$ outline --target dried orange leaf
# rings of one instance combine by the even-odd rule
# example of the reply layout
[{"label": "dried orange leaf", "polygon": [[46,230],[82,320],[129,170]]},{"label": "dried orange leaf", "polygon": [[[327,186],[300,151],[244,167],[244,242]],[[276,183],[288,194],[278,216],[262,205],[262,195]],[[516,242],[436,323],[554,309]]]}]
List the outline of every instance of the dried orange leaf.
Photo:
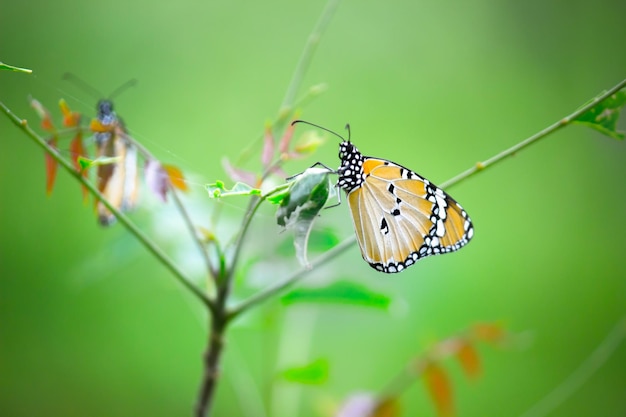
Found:
[{"label": "dried orange leaf", "polygon": [[188,191],[189,188],[187,183],[181,170],[175,166],[171,165],[163,164],[162,166],[168,176],[172,186],[182,191]]},{"label": "dried orange leaf", "polygon": [[472,330],[472,334],[479,340],[488,342],[493,343],[499,343],[503,341],[506,337],[506,333],[502,326],[498,324],[494,323],[480,323],[473,326]]},{"label": "dried orange leaf", "polygon": [[448,376],[440,366],[434,363],[429,363],[424,371],[425,382],[430,396],[436,407],[438,415],[444,417],[449,417],[454,415],[453,406],[452,391]]},{"label": "dried orange leaf", "polygon": [[[78,158],[88,158],[88,155],[82,141],[82,133],[78,132],[70,144],[70,151],[71,159],[74,165],[75,169],[79,172],[81,172],[82,176],[86,178],[88,174],[87,170],[83,169],[83,167]],[[88,190],[84,185],[82,188],[83,198],[85,201],[88,196]]]},{"label": "dried orange leaf", "polygon": [[78,161],[79,157],[89,158],[82,140],[82,133],[78,132],[73,139],[70,144],[70,151],[71,159],[77,171],[82,171],[82,168]]},{"label": "dried orange leaf", "polygon": [[400,408],[398,399],[394,397],[388,397],[379,401],[373,411],[368,417],[396,417],[400,416]]},{"label": "dried orange leaf", "polygon": [[59,105],[63,115],[63,125],[67,127],[75,127],[79,125],[81,115],[80,113],[71,111],[71,110],[64,99],[59,100]]},{"label": "dried orange leaf", "polygon": [[39,101],[35,99],[31,99],[30,102],[31,106],[36,112],[41,120],[41,125],[42,129],[51,132],[56,130],[52,122],[51,117],[49,112]]},{"label": "dried orange leaf", "polygon": [[475,378],[479,376],[480,372],[480,359],[473,345],[468,341],[463,341],[460,346],[456,354],[456,356],[460,363],[463,369],[467,376],[471,378]]},{"label": "dried orange leaf", "polygon": [[[56,160],[47,152],[45,153],[46,173],[46,191],[47,195],[51,195],[53,189],[57,171],[58,165]],[[48,145],[52,148],[56,150],[57,148],[56,144],[58,138],[54,137],[47,141]]]}]

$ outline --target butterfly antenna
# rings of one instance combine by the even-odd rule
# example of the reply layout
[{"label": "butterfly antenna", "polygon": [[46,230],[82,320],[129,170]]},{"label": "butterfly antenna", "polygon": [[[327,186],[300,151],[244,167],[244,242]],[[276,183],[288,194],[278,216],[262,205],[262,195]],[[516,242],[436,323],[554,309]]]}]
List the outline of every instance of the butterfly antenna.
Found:
[{"label": "butterfly antenna", "polygon": [[115,97],[123,92],[127,89],[136,85],[138,81],[137,79],[131,79],[126,82],[120,86],[109,95],[109,100],[111,100]]},{"label": "butterfly antenna", "polygon": [[350,125],[348,122],[345,127],[345,128],[348,132],[348,142],[350,142],[351,138],[351,132]]},{"label": "butterfly antenna", "polygon": [[[292,126],[298,123],[302,123],[310,125],[328,132],[338,137],[343,141],[346,139],[337,133],[329,129],[313,123],[302,120],[296,120],[291,123]],[[348,131],[349,133],[349,129],[348,127]]]},{"label": "butterfly antenna", "polygon": [[76,86],[80,88],[84,91],[91,95],[97,100],[103,98],[104,96],[101,92],[74,74],[70,72],[63,73],[62,79],[72,82]]}]

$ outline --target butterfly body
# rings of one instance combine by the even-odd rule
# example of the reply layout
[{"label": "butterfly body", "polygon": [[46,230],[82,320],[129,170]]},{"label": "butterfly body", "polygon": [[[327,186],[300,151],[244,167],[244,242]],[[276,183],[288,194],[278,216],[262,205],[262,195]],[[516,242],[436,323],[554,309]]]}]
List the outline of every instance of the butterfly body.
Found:
[{"label": "butterfly body", "polygon": [[[99,100],[97,107],[97,121],[99,125],[99,132],[95,134],[96,152],[98,158],[118,158],[119,162],[99,165],[97,172],[97,183],[98,189],[112,205],[123,211],[131,210],[136,204],[138,185],[137,158],[137,149],[130,141],[122,120],[115,114],[111,100]],[[115,222],[115,215],[99,200],[97,204],[98,220],[105,227]]]},{"label": "butterfly body", "polygon": [[337,172],[339,176],[337,185],[345,190],[354,225],[356,236],[364,259],[372,267],[381,272],[390,273],[400,272],[426,256],[441,254],[458,250],[469,242],[473,235],[473,225],[465,210],[451,197],[438,187],[411,170],[387,160],[363,156],[351,142],[343,140],[340,146],[339,156],[342,163]]}]

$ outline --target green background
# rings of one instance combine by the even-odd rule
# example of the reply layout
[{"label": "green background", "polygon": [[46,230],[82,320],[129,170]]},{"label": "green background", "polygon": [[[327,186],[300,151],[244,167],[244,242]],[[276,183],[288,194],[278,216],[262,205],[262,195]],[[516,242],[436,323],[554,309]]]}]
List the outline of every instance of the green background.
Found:
[{"label": "green background", "polygon": [[[341,305],[283,305],[275,301],[241,319],[228,335],[215,416],[323,416],[351,392],[381,389],[414,356],[436,341],[482,321],[500,320],[510,330],[523,333],[525,342],[511,349],[480,348],[484,374],[476,382],[465,379],[456,363],[449,363],[458,416],[519,416],[570,376],[626,313],[625,217],[626,145],[579,125],[565,129],[451,190],[471,215],[476,227],[474,242],[455,255],[430,258],[400,275],[380,275],[362,262],[356,246],[304,280],[300,286],[319,286],[347,276],[393,298],[389,312]],[[339,7],[304,80],[305,87],[325,81],[330,90],[305,108],[303,118],[339,131],[350,121],[353,140],[364,153],[394,160],[439,183],[549,125],[626,76],[624,1],[551,1],[381,2],[348,0]],[[52,197],[46,197],[43,153],[21,132],[0,115],[0,414],[8,416],[190,416],[197,390],[207,321],[198,303],[118,225],[106,231],[97,226],[91,207],[82,204],[78,185],[61,171]],[[197,222],[206,226],[215,203],[206,197],[201,184],[225,178],[221,158],[237,159],[239,151],[260,135],[265,121],[275,116],[307,36],[324,7],[324,2],[128,1],[91,2],[3,1],[0,7],[0,61],[34,70],[34,75],[0,72],[0,99],[21,117],[37,121],[26,100],[30,93],[59,115],[56,104],[64,96],[72,107],[90,115],[96,100],[60,78],[70,70],[106,93],[134,76],[140,84],[116,99],[117,109],[137,138],[164,160],[182,167],[192,182],[191,202]],[[603,366],[550,416],[626,416],[626,346],[622,344]],[[195,277],[197,258],[170,206],[157,205],[143,190],[144,206],[132,215]],[[318,358],[328,358],[331,372],[325,385],[300,387],[283,381],[276,375],[286,367],[306,364]],[[267,209],[257,220],[244,253],[246,261],[272,255],[269,235],[284,240]],[[250,268],[250,278],[236,287],[239,296],[287,275],[297,265],[292,258],[279,262],[260,262]],[[405,415],[436,415],[420,381],[401,397]],[[324,212],[319,225],[333,229],[342,239],[352,233],[346,205]],[[314,157],[287,166],[291,175],[318,160],[336,167],[337,147],[332,138]],[[240,205],[228,202],[218,229],[225,237],[242,215]]]}]

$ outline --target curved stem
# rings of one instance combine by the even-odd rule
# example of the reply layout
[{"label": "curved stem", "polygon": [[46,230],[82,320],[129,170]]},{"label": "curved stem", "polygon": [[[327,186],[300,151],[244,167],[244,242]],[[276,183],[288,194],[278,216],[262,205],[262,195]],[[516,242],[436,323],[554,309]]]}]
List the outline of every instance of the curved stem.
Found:
[{"label": "curved stem", "polygon": [[302,80],[306,71],[309,67],[312,58],[322,35],[328,26],[333,15],[340,1],[341,0],[330,0],[327,4],[315,27],[309,36],[306,44],[295,70],[288,88],[282,103],[280,113],[281,113],[287,108],[291,108],[298,90],[302,84]]},{"label": "curved stem", "polygon": [[568,125],[578,117],[617,92],[626,86],[626,78],[607,91],[596,97],[574,112],[524,140],[482,162],[478,162],[474,167],[470,168],[447,181],[441,184],[441,188],[448,188],[474,175],[499,162],[543,138]]},{"label": "curved stem", "polygon": [[342,253],[356,243],[356,237],[352,235],[329,250],[311,262],[310,266],[301,268],[290,276],[254,295],[249,298],[230,310],[227,316],[227,320],[232,320],[248,309],[267,300],[277,294],[294,284],[303,278],[317,267],[326,263]]},{"label": "curved stem", "polygon": [[55,149],[50,147],[34,130],[32,130],[25,119],[21,119],[11,112],[9,108],[0,101],[0,108],[9,118],[9,119],[58,163],[73,177],[85,187],[93,196],[104,204],[116,217],[125,228],[138,239],[140,243],[160,261],[164,266],[172,272],[174,277],[185,287],[195,295],[212,311],[214,311],[214,305],[211,299],[194,284],[184,274],[164,252],[145,234],[124,214],[111,204],[97,189],[94,185],[75,170],[71,163],[64,159]]},{"label": "curved stem", "polygon": [[[173,186],[169,183],[168,189],[176,207],[182,218],[193,240],[198,248],[205,263],[205,266],[208,272],[215,281],[217,280],[217,272],[212,264],[207,248],[201,240],[198,234],[189,214]],[[139,151],[145,159],[150,160],[159,161],[148,149],[129,135],[127,137]]]},{"label": "curved stem", "polygon": [[234,253],[230,264],[227,269],[228,271],[224,279],[230,281],[237,268],[238,259],[242,248],[244,239],[249,229],[252,220],[256,212],[261,205],[268,197],[285,189],[287,185],[283,184],[260,196],[253,196],[247,210],[239,233],[233,245],[234,247]]},{"label": "curved stem", "polygon": [[[325,84],[320,84],[312,87],[301,97],[294,102],[291,106],[282,108],[276,118],[270,124],[277,127],[281,126],[287,122],[292,110],[302,107],[306,105],[315,98],[324,92],[327,88]],[[244,148],[240,153],[236,162],[236,165],[242,165],[249,158],[256,146],[263,141],[264,134],[261,134]]]},{"label": "curved stem", "polygon": [[[339,4],[340,0],[329,0],[318,21],[309,36],[302,52],[291,79],[279,110],[277,119],[275,124],[279,124],[285,121],[288,116],[290,111],[294,108],[294,101],[297,93],[301,86],[304,75],[309,67],[317,46],[324,32],[328,26]],[[325,84],[312,87],[297,104],[302,104],[311,98],[316,96],[325,90]],[[242,151],[238,159],[238,165],[247,159],[251,151],[252,147],[262,139],[262,135]]]},{"label": "curved stem", "polygon": [[623,316],[607,336],[570,376],[552,391],[533,406],[521,415],[524,417],[542,417],[548,415],[568,398],[572,396],[597,370],[605,364],[607,360],[611,357],[626,338],[626,316]]}]

